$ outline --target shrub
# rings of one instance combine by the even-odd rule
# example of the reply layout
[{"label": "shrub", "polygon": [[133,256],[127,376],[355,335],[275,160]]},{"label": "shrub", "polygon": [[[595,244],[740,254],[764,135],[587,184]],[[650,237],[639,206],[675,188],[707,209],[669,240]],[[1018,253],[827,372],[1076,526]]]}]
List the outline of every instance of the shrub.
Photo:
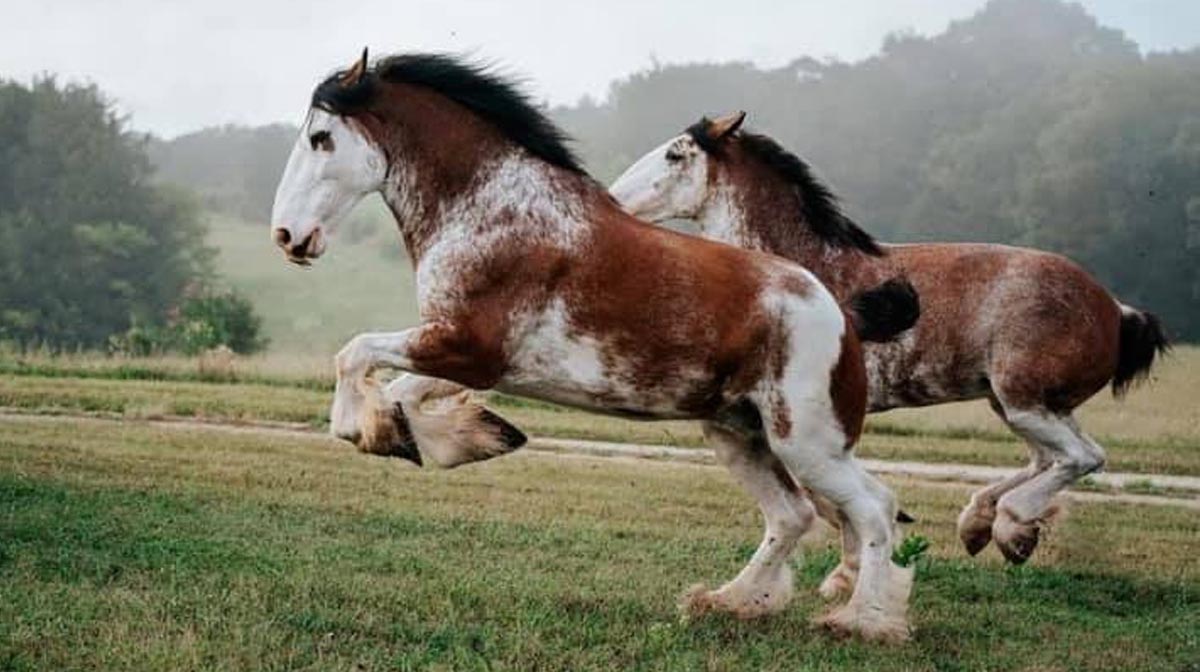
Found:
[{"label": "shrub", "polygon": [[261,332],[261,321],[249,300],[234,291],[216,291],[209,289],[193,289],[188,291],[180,305],[171,310],[166,325],[147,324],[134,320],[131,327],[123,333],[109,339],[109,349],[116,353],[137,356],[176,352],[194,356],[222,346],[238,354],[249,354],[262,350],[268,342]]}]

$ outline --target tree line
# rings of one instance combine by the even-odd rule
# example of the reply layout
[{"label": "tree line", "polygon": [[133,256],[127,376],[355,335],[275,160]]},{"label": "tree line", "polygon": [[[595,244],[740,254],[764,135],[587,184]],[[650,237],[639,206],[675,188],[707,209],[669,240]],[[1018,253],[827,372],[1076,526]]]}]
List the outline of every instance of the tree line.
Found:
[{"label": "tree line", "polygon": [[[1100,25],[1078,5],[1056,0],[992,0],[983,9],[932,37],[892,34],[873,57],[852,63],[800,57],[782,67],[763,69],[744,62],[655,66],[613,83],[603,101],[587,99],[549,111],[577,140],[577,147],[595,176],[608,182],[648,150],[704,115],[746,109],[750,128],[770,134],[809,162],[863,227],[885,241],[988,241],[1030,246],[1066,254],[1089,269],[1124,301],[1160,314],[1174,337],[1200,341],[1200,50],[1146,55],[1120,31]],[[187,297],[212,296],[211,250],[205,246],[201,210],[222,211],[262,227],[297,128],[287,125],[209,128],[166,141],[131,132],[95,87],[62,85],[49,78],[29,86],[0,82],[0,340],[94,346],[133,330],[134,342],[178,322]],[[353,228],[362,237],[372,224],[369,217]]]},{"label": "tree line", "polygon": [[[551,109],[553,117],[572,134],[591,172],[607,182],[643,154],[700,117],[739,109],[749,111],[748,126],[771,135],[805,159],[832,186],[853,218],[881,239],[895,241],[984,241],[1030,246],[1062,253],[1084,265],[1125,301],[1161,314],[1175,337],[1200,340],[1200,50],[1146,56],[1121,31],[1102,26],[1079,5],[1058,0],[993,0],[977,13],[928,38],[904,33],[888,36],[877,55],[854,64],[800,57],[780,68],[764,69],[745,62],[655,66],[612,84],[603,102],[588,99]],[[171,181],[203,190],[213,206],[263,222],[296,128],[273,126],[260,129],[209,129],[161,145],[154,155]]]},{"label": "tree line", "polygon": [[0,342],[23,347],[127,349],[142,354],[164,350],[196,352],[222,344],[243,352],[263,347],[256,317],[246,299],[216,286],[211,263],[214,251],[205,244],[206,229],[192,195],[178,188],[150,183],[152,171],[143,136],[128,131],[110,103],[94,86],[60,85],[54,78],[42,78],[29,85],[0,81]]}]

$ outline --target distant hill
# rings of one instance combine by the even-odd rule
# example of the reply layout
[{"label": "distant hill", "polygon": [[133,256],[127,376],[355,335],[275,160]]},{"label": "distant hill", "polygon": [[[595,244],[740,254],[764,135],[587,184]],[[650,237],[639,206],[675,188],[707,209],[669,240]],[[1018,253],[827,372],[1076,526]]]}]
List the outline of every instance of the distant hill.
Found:
[{"label": "distant hill", "polygon": [[156,180],[181,186],[194,192],[208,209],[254,221],[267,221],[275,189],[298,131],[296,127],[288,124],[274,124],[269,126],[251,127],[229,125],[204,129],[169,140],[149,139],[147,152],[155,169]]}]

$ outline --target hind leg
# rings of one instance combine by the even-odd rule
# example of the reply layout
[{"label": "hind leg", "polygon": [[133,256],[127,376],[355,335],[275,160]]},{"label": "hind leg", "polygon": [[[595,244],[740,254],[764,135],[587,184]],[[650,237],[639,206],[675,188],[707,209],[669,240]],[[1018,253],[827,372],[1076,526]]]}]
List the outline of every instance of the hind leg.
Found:
[{"label": "hind leg", "polygon": [[749,562],[736,577],[714,591],[697,585],[685,595],[681,607],[692,616],[714,611],[729,612],[741,618],[750,618],[782,611],[793,595],[793,579],[788,560],[801,536],[810,528],[814,518],[814,509],[802,490],[766,446],[761,436],[750,436],[714,422],[704,424],[705,436],[716,451],[719,461],[726,466],[741,486],[757,500],[765,521],[765,531],[761,543]]},{"label": "hind leg", "polygon": [[1080,429],[1071,414],[1057,414],[1043,408],[1027,410],[1006,410],[1010,425],[1028,441],[1041,447],[1054,460],[1050,466],[1029,480],[1000,497],[996,506],[996,517],[992,533],[998,547],[1011,563],[1020,564],[1029,558],[1037,546],[1042,525],[1053,514],[1052,499],[1056,494],[1080,478],[1104,467],[1105,455],[1103,449]]},{"label": "hind leg", "polygon": [[[970,555],[976,555],[985,548],[992,539],[993,527],[997,513],[997,502],[1004,494],[1028,481],[1047,469],[1052,464],[1053,460],[1049,453],[1038,443],[1031,441],[1026,441],[1032,458],[1026,467],[1002,480],[974,493],[969,503],[961,512],[957,520],[957,528],[960,539]],[[993,409],[1001,419],[1019,434],[1019,430],[1010,424],[1003,407],[993,396],[989,400]]]},{"label": "hind leg", "polygon": [[842,551],[840,563],[827,575],[818,588],[819,595],[826,600],[834,600],[852,592],[856,581],[859,569],[859,541],[856,535],[854,526],[849,523],[848,519],[829,502],[819,497],[815,497],[814,502],[817,506],[818,515],[839,529],[841,536]]},{"label": "hind leg", "polygon": [[[907,605],[912,586],[913,569],[898,567],[891,562],[897,506],[895,498],[885,485],[867,473],[848,449],[848,438],[827,404],[818,399],[788,396],[784,392],[783,401],[765,405],[763,414],[772,450],[793,474],[797,474],[814,494],[828,499],[841,514],[857,541],[860,569],[849,601],[820,619],[821,624],[838,633],[862,635],[865,639],[894,642],[908,639]],[[775,421],[780,414],[788,414],[783,422]]]}]

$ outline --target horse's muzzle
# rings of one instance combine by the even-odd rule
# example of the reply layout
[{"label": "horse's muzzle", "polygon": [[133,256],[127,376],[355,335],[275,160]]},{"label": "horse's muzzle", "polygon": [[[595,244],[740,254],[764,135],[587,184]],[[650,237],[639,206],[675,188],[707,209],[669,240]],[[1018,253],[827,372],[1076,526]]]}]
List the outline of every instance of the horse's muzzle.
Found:
[{"label": "horse's muzzle", "polygon": [[273,240],[284,252],[287,259],[293,263],[304,266],[311,265],[311,261],[319,256],[324,252],[325,244],[323,232],[320,226],[315,226],[310,233],[298,242],[294,242],[291,231],[284,227],[278,227],[273,230]]}]

